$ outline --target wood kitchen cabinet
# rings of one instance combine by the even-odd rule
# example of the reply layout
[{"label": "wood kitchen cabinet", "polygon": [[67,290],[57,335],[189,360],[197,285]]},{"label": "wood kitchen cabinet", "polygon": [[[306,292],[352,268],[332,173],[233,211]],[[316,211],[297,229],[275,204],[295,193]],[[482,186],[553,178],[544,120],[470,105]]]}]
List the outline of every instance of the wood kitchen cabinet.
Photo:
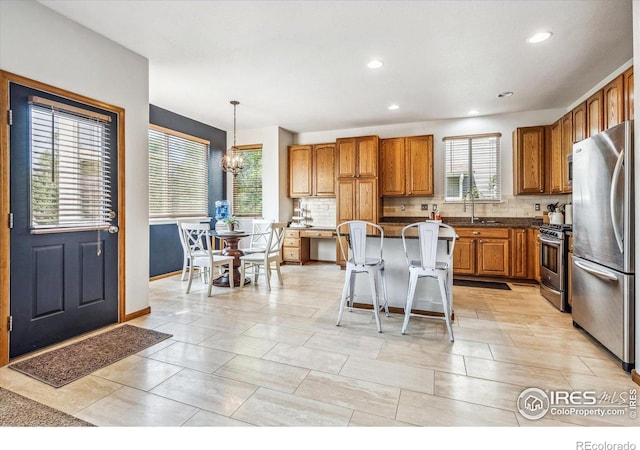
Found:
[{"label": "wood kitchen cabinet", "polygon": [[511,249],[510,247],[511,269],[510,276],[516,278],[528,278],[529,273],[528,268],[529,261],[528,254],[529,252],[527,228],[513,228],[511,231]]},{"label": "wood kitchen cabinet", "polygon": [[433,169],[433,135],[428,135],[421,136],[401,137],[381,139],[380,144],[380,192],[380,196],[429,196],[434,194]]},{"label": "wood kitchen cabinet", "polygon": [[603,88],[603,93],[604,129],[610,128],[623,122],[625,114],[624,85],[624,74],[620,74]]},{"label": "wood kitchen cabinet", "polygon": [[314,145],[313,152],[312,179],[313,195],[317,197],[334,197],[336,194],[335,188],[336,184],[336,147],[335,143],[328,143]]},{"label": "wood kitchen cabinet", "polygon": [[533,126],[515,129],[512,136],[513,148],[514,186],[514,195],[531,194],[539,194],[547,192],[546,183],[546,169],[547,141],[549,133],[549,127],[543,126]]},{"label": "wood kitchen cabinet", "polygon": [[378,136],[361,136],[363,137],[343,138],[336,139],[337,159],[337,178],[378,177],[378,164],[379,142]]},{"label": "wood kitchen cabinet", "polygon": [[311,196],[313,192],[312,187],[312,177],[313,145],[295,145],[289,147],[288,152],[289,176],[289,197],[295,198]]},{"label": "wood kitchen cabinet", "polygon": [[572,111],[572,123],[573,121],[572,138],[574,143],[582,140],[587,137],[587,105],[586,101],[575,107]]},{"label": "wood kitchen cabinet", "polygon": [[454,247],[454,258],[453,262],[454,274],[463,275],[493,276],[504,277],[510,276],[511,257],[510,252],[510,228],[455,228],[459,238]]},{"label": "wood kitchen cabinet", "polygon": [[634,86],[633,65],[623,73],[624,97],[625,120],[634,120]]},{"label": "wood kitchen cabinet", "polygon": [[589,97],[586,102],[587,110],[587,137],[592,136],[604,130],[604,109],[603,105],[604,101],[604,94],[602,89],[601,89]]},{"label": "wood kitchen cabinet", "polygon": [[528,228],[527,231],[527,273],[528,271],[527,278],[540,282],[540,253],[539,228]]},{"label": "wood kitchen cabinet", "polygon": [[328,144],[304,145],[295,145],[289,147],[289,197],[295,198],[315,196],[318,197],[328,197],[335,196],[335,143],[326,143]]},{"label": "wood kitchen cabinet", "polygon": [[550,140],[550,153],[549,158],[550,166],[549,173],[550,177],[549,192],[553,194],[560,193],[563,191],[563,184],[562,159],[563,155],[562,150],[562,120],[559,120],[550,126],[550,131],[551,135]]},{"label": "wood kitchen cabinet", "polygon": [[562,193],[572,193],[572,187],[569,183],[568,174],[568,155],[572,153],[573,149],[573,114],[570,112],[565,114],[561,120],[562,126],[562,158],[560,164],[560,168],[563,188]]},{"label": "wood kitchen cabinet", "polygon": [[283,241],[282,256],[283,262],[288,263],[298,264],[302,265],[310,260],[310,250],[309,241],[301,239],[300,234],[300,230],[292,229],[286,229],[284,243]]}]

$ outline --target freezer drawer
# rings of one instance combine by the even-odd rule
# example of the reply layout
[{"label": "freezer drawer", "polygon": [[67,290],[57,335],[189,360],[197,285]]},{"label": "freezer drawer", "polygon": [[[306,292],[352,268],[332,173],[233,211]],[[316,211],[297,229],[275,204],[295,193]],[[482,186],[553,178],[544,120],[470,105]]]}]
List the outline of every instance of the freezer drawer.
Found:
[{"label": "freezer drawer", "polygon": [[572,309],[573,321],[587,332],[622,361],[623,369],[628,370],[634,366],[634,276],[621,273],[583,259],[574,256],[572,267],[573,286]]}]

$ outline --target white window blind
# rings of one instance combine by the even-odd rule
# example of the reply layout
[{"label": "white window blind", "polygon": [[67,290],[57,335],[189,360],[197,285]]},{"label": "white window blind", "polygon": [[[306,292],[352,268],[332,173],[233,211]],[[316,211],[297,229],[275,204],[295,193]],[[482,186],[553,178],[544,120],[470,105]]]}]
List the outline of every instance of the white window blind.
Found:
[{"label": "white window blind", "polygon": [[244,168],[233,180],[233,215],[241,217],[262,217],[262,145],[251,145],[249,146],[238,146],[234,152],[243,158],[244,162]]},{"label": "white window blind", "polygon": [[208,215],[208,158],[209,142],[202,139],[167,129],[151,125],[149,129],[149,214],[150,218],[165,218],[200,217]]},{"label": "white window blind", "polygon": [[449,137],[444,137],[445,147],[445,201],[459,201],[472,199],[482,201],[501,201],[500,160],[500,133],[490,134]]},{"label": "white window blind", "polygon": [[38,97],[31,97],[29,102],[31,167],[30,188],[31,229],[33,233],[69,229],[107,229],[110,223],[111,199],[111,164],[109,151],[111,130],[111,118],[106,115]]}]

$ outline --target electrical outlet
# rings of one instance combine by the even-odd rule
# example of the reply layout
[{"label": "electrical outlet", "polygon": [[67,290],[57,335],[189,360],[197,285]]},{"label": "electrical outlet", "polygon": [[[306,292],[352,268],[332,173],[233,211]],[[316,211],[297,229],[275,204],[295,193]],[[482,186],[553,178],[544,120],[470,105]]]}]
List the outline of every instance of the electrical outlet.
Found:
[{"label": "electrical outlet", "polygon": [[426,211],[428,211],[428,204],[421,204],[421,210]]},{"label": "electrical outlet", "polygon": [[540,211],[540,203],[535,203],[534,206],[535,211]]},{"label": "electrical outlet", "polygon": [[433,204],[432,207],[432,209],[433,211],[437,211],[438,207],[437,209],[437,204]]}]

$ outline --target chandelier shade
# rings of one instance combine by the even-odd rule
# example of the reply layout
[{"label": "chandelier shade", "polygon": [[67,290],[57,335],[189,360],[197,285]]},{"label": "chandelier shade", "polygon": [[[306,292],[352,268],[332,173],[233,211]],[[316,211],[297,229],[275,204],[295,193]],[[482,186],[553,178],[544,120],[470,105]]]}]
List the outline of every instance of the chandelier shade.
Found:
[{"label": "chandelier shade", "polygon": [[227,150],[226,154],[220,159],[220,168],[224,171],[231,174],[235,177],[244,169],[244,161],[242,157],[239,153],[236,144],[236,108],[239,103],[239,101],[234,100],[230,102],[234,108],[233,137],[233,146]]}]

